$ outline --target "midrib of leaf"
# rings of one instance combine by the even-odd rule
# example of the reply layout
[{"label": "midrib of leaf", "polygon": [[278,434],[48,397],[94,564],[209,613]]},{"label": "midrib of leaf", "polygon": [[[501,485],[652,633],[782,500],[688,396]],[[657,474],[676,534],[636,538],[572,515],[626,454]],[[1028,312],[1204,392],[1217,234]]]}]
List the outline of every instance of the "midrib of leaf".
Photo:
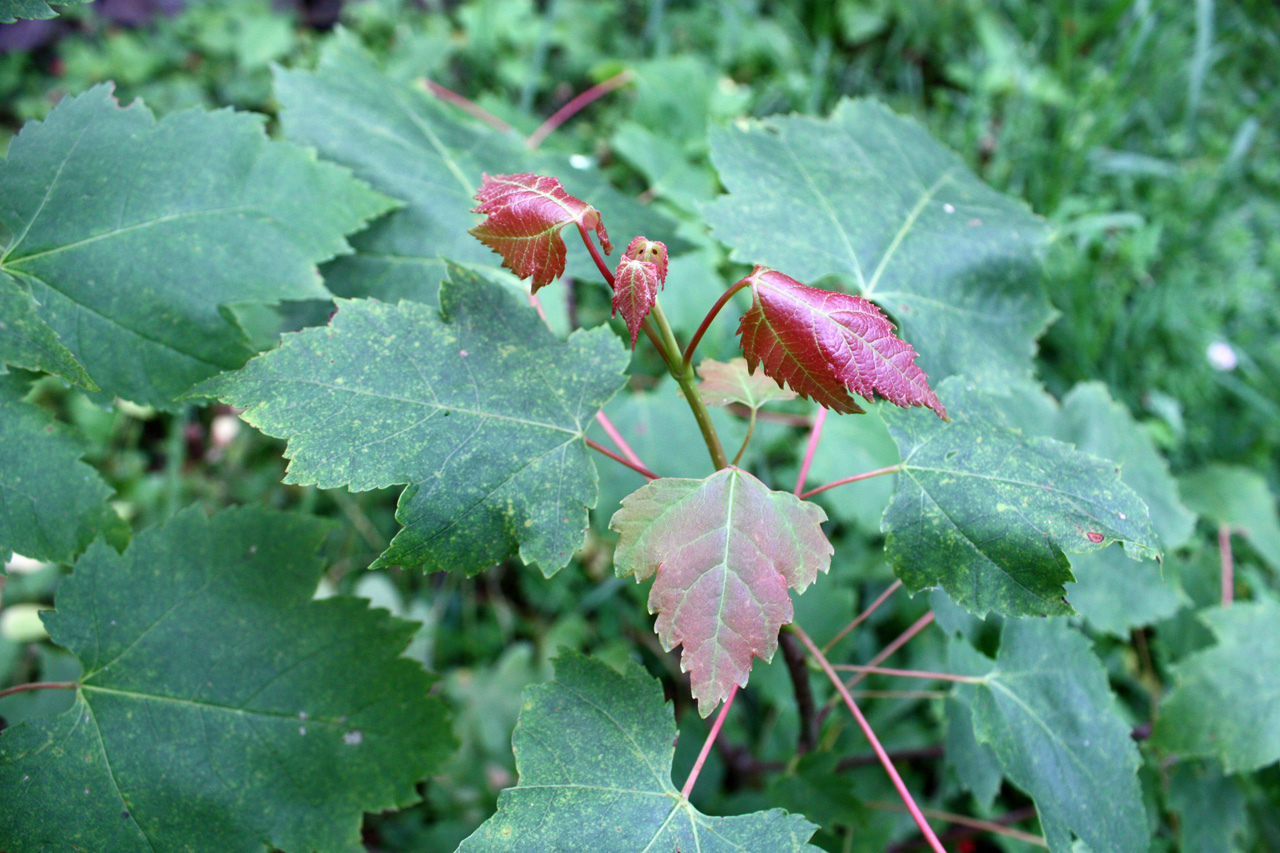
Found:
[{"label": "midrib of leaf", "polygon": [[[727,582],[729,574],[729,553],[733,527],[734,503],[733,499],[736,492],[737,474],[729,473],[729,490],[726,508],[724,547],[721,563],[723,567],[721,574],[721,588],[718,603],[716,619],[717,630],[715,636],[715,642],[719,648],[723,645],[720,640],[721,630],[729,630],[723,618],[723,609],[727,592]],[[712,684],[718,683],[719,663],[719,655],[713,655],[715,677],[711,678]]]},{"label": "midrib of leaf", "polygon": [[[1022,581],[989,556],[979,543],[975,542],[956,522],[951,515],[916,478],[910,477],[920,490],[922,496],[928,499],[932,505],[947,521],[955,532],[962,537],[964,541],[990,565],[994,567],[998,572],[1035,599],[1043,600],[1044,596],[1027,587]],[[903,472],[910,476],[910,469],[902,468]]]},{"label": "midrib of leaf", "polygon": [[[1102,787],[1102,783],[1090,772],[1090,768],[1071,750],[1066,742],[1060,739],[1049,725],[1029,706],[1016,694],[998,680],[989,676],[985,683],[993,689],[998,689],[1018,705],[1045,735],[1058,747],[1059,751],[1065,753],[1076,767],[1092,782]],[[1017,674],[1008,672],[1007,676],[1012,676]]]},{"label": "midrib of leaf", "polygon": [[907,215],[883,255],[862,293],[863,297],[870,297],[875,291],[882,274],[889,261],[928,203],[944,184],[950,182],[953,175],[960,167],[954,166],[939,177],[931,186],[927,188]]},{"label": "midrib of leaf", "polygon": [[[147,845],[148,849],[155,853],[155,848],[147,834],[140,825],[125,801],[111,765],[111,761],[106,748],[100,725],[97,722],[96,715],[87,699],[82,696],[83,705],[92,721],[93,730],[97,737],[104,764],[116,795],[120,801],[123,813],[134,826]],[[85,687],[81,685],[82,693]],[[79,718],[76,725],[80,724]]]},{"label": "midrib of leaf", "polygon": [[[763,323],[788,358],[804,375],[814,385],[825,390],[824,382],[827,377],[823,376],[815,378],[815,374],[809,370],[804,361],[796,356],[789,347],[781,346],[782,337],[769,319],[761,304],[759,312]],[[846,388],[840,383],[846,396],[851,396]]]},{"label": "midrib of leaf", "polygon": [[[299,720],[296,714],[288,712],[279,712],[262,709],[248,709],[242,706],[231,706],[215,702],[112,688],[82,683],[80,689],[82,693],[99,693],[146,701],[150,701],[223,712],[244,716],[294,720]],[[345,726],[349,721],[349,714],[347,720],[309,715],[306,719],[307,724],[324,724],[336,726]],[[380,733],[361,729],[371,734]]]},{"label": "midrib of leaf", "polygon": [[25,239],[34,223],[40,216],[63,172],[66,164],[70,159],[92,124],[86,123],[63,159],[50,182],[42,199],[36,210],[26,224],[21,234],[15,237],[0,258],[0,268],[12,253]]},{"label": "midrib of leaf", "polygon": [[[1052,485],[1024,481],[977,472],[965,471],[958,469],[942,469],[918,465],[911,465],[907,459],[900,463],[903,471],[916,471],[934,473],[955,477],[966,477],[1045,491],[1084,504],[1096,507],[1104,507],[1102,503],[1093,499],[1064,490]],[[924,489],[921,481],[913,477],[914,481]],[[1094,512],[1094,516],[1102,516],[1103,512]]]},{"label": "midrib of leaf", "polygon": [[857,254],[842,223],[826,196],[816,184],[805,166],[803,161],[792,148],[789,142],[784,139],[782,145],[794,162],[814,196],[818,200],[827,216],[840,236],[845,248],[848,257],[853,265],[860,290],[865,289],[866,284]]}]

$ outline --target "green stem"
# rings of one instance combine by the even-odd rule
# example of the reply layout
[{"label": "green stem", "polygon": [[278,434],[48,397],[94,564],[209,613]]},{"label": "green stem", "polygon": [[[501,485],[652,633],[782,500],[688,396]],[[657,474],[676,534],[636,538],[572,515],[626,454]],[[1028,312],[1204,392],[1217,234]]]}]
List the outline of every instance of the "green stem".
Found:
[{"label": "green stem", "polygon": [[757,409],[752,408],[746,435],[731,464],[736,467],[744,453],[752,437],[757,418]]},{"label": "green stem", "polygon": [[694,372],[687,359],[682,362],[680,348],[659,304],[656,300],[650,315],[658,329],[662,343],[660,350],[668,364],[671,373],[682,389],[684,396],[694,415],[716,469],[720,470],[729,467],[729,462],[708,410],[697,389]]},{"label": "green stem", "polygon": [[684,370],[688,371],[691,366],[692,356],[705,333],[716,316],[732,296],[750,283],[749,279],[743,279],[725,291],[713,305],[691,339],[683,355],[682,361]]}]

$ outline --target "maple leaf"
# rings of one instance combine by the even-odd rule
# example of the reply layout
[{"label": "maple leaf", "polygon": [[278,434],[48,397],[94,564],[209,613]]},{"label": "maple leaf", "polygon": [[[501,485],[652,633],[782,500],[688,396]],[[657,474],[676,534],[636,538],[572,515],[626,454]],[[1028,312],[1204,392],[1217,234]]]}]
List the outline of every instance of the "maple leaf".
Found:
[{"label": "maple leaf", "polygon": [[745,359],[737,357],[726,363],[707,358],[697,366],[697,372],[702,381],[697,387],[703,402],[710,406],[726,406],[732,403],[738,403],[756,410],[769,401],[786,401],[796,398],[796,393],[765,375],[751,372]]},{"label": "maple leaf", "polygon": [[735,686],[746,684],[754,656],[771,661],[781,626],[793,620],[793,610],[787,587],[802,591],[828,568],[833,550],[819,526],[827,517],[821,508],[787,493],[771,491],[751,474],[730,466],[705,479],[657,478],[623,500],[609,527],[620,535],[614,558],[618,576],[633,575],[639,582],[656,575],[648,600],[649,612],[658,614],[655,629],[666,651],[682,644],[681,667],[691,675],[692,693],[704,718]]},{"label": "maple leaf", "polygon": [[523,173],[508,175],[483,175],[481,188],[474,198],[481,203],[471,211],[486,215],[486,219],[468,232],[505,259],[503,265],[522,278],[531,278],[534,292],[563,275],[567,250],[559,231],[570,222],[595,231],[606,254],[612,253],[612,246],[598,210],[585,202],[568,194],[556,178]]},{"label": "maple leaf", "polygon": [[621,311],[632,337],[632,346],[634,350],[642,322],[654,305],[658,289],[665,284],[668,266],[668,256],[665,244],[640,236],[632,241],[621,259],[614,276],[613,317]]},{"label": "maple leaf", "polygon": [[807,286],[781,273],[759,265],[738,284],[747,283],[753,291],[753,305],[739,324],[743,352],[752,370],[762,364],[767,375],[822,405],[845,414],[865,411],[849,396],[852,391],[873,402],[875,393],[900,406],[926,406],[948,421],[947,413],[928,383],[927,375],[913,362],[917,354],[911,346],[894,335],[895,327],[873,303],[861,297]]}]

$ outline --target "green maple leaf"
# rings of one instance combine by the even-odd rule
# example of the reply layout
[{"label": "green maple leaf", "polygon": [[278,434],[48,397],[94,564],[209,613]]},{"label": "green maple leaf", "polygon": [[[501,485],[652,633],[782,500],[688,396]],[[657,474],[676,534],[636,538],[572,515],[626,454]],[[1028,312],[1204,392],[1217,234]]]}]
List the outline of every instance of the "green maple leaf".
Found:
[{"label": "green maple leaf", "polygon": [[1200,469],[1183,478],[1181,484],[1188,504],[1209,520],[1228,527],[1248,540],[1260,558],[1274,570],[1280,571],[1280,519],[1275,498],[1261,474],[1243,467],[1214,464]]},{"label": "green maple leaf", "polygon": [[[141,102],[120,109],[105,84],[60,102],[43,122],[28,122],[10,144],[7,160],[0,161],[0,222],[13,237],[0,257],[0,273],[15,279],[34,302],[36,315],[48,330],[28,337],[53,336],[106,393],[165,408],[195,383],[243,363],[253,352],[225,311],[233,303],[329,298],[314,264],[350,250],[342,236],[390,207],[390,201],[352,178],[344,168],[316,161],[314,153],[266,138],[262,116],[226,111],[183,110],[157,121]],[[57,354],[46,354],[34,365],[89,385],[72,374]],[[0,323],[21,316],[30,327],[31,305],[16,304],[11,296],[0,301],[6,311]],[[30,367],[33,359],[19,355],[16,362]],[[12,344],[4,344],[0,352],[11,357]]]},{"label": "green maple leaf", "polygon": [[628,354],[607,326],[577,332],[561,343],[515,292],[455,266],[440,291],[440,308],[406,301],[394,306],[372,301],[342,301],[331,325],[286,336],[282,346],[197,389],[245,409],[244,418],[268,434],[289,439],[287,482],[363,490],[407,483],[396,514],[404,527],[375,565],[414,565],[430,571],[452,570],[476,573],[515,552],[550,576],[564,566],[584,539],[588,509],[596,503],[596,472],[583,438],[592,417],[624,383]]},{"label": "green maple leaf", "polygon": [[571,849],[607,853],[634,853],[641,850],[716,853],[818,853],[806,841],[817,828],[799,816],[776,810],[732,817],[711,817],[698,812],[671,782],[671,768],[677,731],[670,707],[665,704],[661,684],[632,663],[620,674],[602,662],[565,650],[555,662],[555,680],[528,688],[513,739],[520,784],[499,794],[498,812],[461,844],[457,853],[549,853]]},{"label": "green maple leaf", "polygon": [[716,237],[731,247],[734,260],[773,267],[810,284],[828,274],[838,274],[859,293],[892,314],[902,338],[919,352],[918,364],[936,382],[961,372],[985,387],[997,387],[1029,376],[1035,340],[1053,314],[1040,285],[1036,252],[1047,231],[1022,203],[1001,195],[978,180],[957,157],[935,142],[921,126],[872,101],[843,101],[827,119],[793,115],[711,132],[712,159],[729,193],[703,209]]},{"label": "green maple leaf", "polygon": [[1162,703],[1152,741],[1164,749],[1183,755],[1220,757],[1228,773],[1250,772],[1280,760],[1280,691],[1274,674],[1280,671],[1280,604],[1265,600],[1212,608],[1198,615],[1214,633],[1218,644],[1185,657],[1174,666],[1175,686]]},{"label": "green maple leaf", "polygon": [[1062,620],[1008,620],[1003,630],[998,658],[993,662],[970,650],[963,656],[973,661],[967,672],[984,680],[978,685],[959,685],[952,695],[970,711],[976,742],[990,748],[1008,778],[1033,797],[1050,850],[1059,853],[1071,852],[1073,832],[1093,850],[1115,853],[1146,853],[1150,841],[1137,771],[1141,761],[1127,725],[1112,709],[1114,702],[1104,671],[1085,638]]},{"label": "green maple leaf", "polygon": [[39,316],[39,307],[29,292],[17,281],[0,270],[0,363],[16,366],[27,370],[48,372],[89,390],[96,391],[98,387],[68,349],[58,340],[58,336]]},{"label": "green maple leaf", "polygon": [[359,852],[361,812],[401,807],[417,801],[415,783],[436,769],[450,751],[450,730],[443,703],[426,695],[433,678],[400,654],[418,627],[348,596],[312,600],[323,565],[315,555],[328,529],[325,522],[248,507],[224,512],[209,520],[196,508],[138,536],[122,556],[99,543],[90,548],[58,590],[56,610],[44,618],[53,640],[77,655],[84,669],[72,708],[55,717],[24,723],[0,733],[0,848],[17,853],[55,849],[155,853],[192,850],[260,852],[265,846],[300,852]]},{"label": "green maple leaf", "polygon": [[[47,19],[56,17],[57,13],[45,0],[0,0],[0,24],[13,22],[18,19],[37,20]],[[80,5],[91,0],[51,0],[52,4],[59,6]]]},{"label": "green maple leaf", "polygon": [[1065,583],[1073,579],[1066,553],[1089,553],[1119,540],[1134,559],[1158,555],[1158,542],[1142,500],[1120,480],[1117,466],[1048,438],[1029,438],[1007,425],[997,405],[1000,398],[967,387],[961,379],[951,378],[938,389],[955,418],[951,424],[921,416],[917,411],[886,408],[881,412],[902,454],[898,488],[881,524],[887,534],[886,555],[910,590],[941,585],[956,603],[981,616],[991,610],[1010,615],[1058,615],[1072,612],[1063,598]]},{"label": "green maple leaf", "polygon": [[38,560],[69,562],[100,532],[115,537],[125,532],[125,526],[108,502],[113,492],[92,467],[79,460],[83,451],[74,439],[44,411],[21,400],[23,390],[12,376],[0,376],[0,443],[0,565],[13,551]]}]

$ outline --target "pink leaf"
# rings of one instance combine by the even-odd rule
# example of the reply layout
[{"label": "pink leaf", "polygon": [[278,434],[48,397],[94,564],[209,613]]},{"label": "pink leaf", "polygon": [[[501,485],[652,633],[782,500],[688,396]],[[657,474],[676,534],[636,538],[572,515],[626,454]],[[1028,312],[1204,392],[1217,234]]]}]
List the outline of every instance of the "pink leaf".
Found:
[{"label": "pink leaf", "polygon": [[485,214],[487,218],[469,232],[503,257],[505,266],[521,278],[531,278],[534,292],[562,275],[565,267],[566,248],[560,233],[564,226],[573,223],[595,231],[607,255],[613,249],[598,210],[566,192],[554,177],[523,174],[490,176],[485,174],[475,199],[481,203],[471,212]]},{"label": "pink leaf", "polygon": [[762,364],[767,375],[821,404],[844,414],[864,411],[850,396],[851,391],[873,402],[877,393],[899,406],[927,406],[947,421],[946,411],[929,385],[927,375],[913,362],[917,355],[911,346],[894,335],[894,326],[873,303],[861,297],[809,287],[777,271],[757,265],[746,279],[753,292],[753,305],[740,322],[741,347],[752,370]]},{"label": "pink leaf", "polygon": [[629,245],[614,275],[613,316],[621,312],[631,333],[633,350],[636,344],[642,322],[654,305],[657,291],[665,281],[668,265],[667,249],[663,243],[637,236]]},{"label": "pink leaf", "polygon": [[632,574],[639,582],[656,575],[648,600],[650,612],[658,614],[655,629],[666,650],[682,645],[681,667],[691,675],[692,693],[705,718],[735,685],[746,685],[754,656],[770,661],[776,649],[779,629],[794,618],[787,587],[802,591],[829,567],[832,550],[819,525],[827,519],[821,508],[787,493],[772,491],[749,473],[728,467],[705,479],[657,479],[627,497],[609,524],[620,536],[614,559],[618,576]]}]

